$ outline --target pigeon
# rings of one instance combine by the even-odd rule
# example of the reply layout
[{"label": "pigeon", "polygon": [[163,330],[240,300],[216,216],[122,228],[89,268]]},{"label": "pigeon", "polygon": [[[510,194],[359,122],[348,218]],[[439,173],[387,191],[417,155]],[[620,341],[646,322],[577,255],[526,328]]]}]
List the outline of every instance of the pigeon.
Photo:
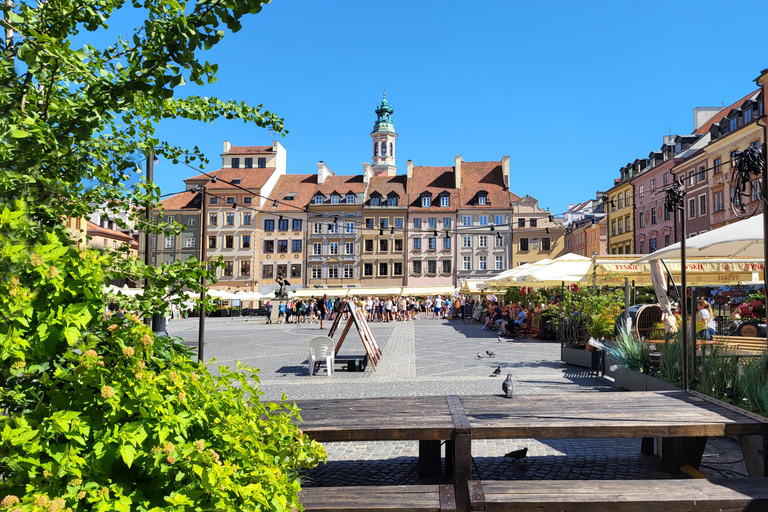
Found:
[{"label": "pigeon", "polygon": [[496,356],[496,354],[494,352],[490,351],[486,351],[486,354],[490,357],[492,358]]},{"label": "pigeon", "polygon": [[504,457],[509,458],[516,460],[520,460],[526,457],[528,451],[528,447],[525,447],[525,448],[517,450],[512,451],[504,455]]},{"label": "pigeon", "polygon": [[482,359],[483,357],[483,355],[479,352],[478,351],[477,356],[478,359]]},{"label": "pigeon", "polygon": [[502,384],[502,389],[505,394],[506,398],[512,398],[514,391],[514,382],[512,379],[512,375],[508,374],[505,380]]},{"label": "pigeon", "polygon": [[499,366],[498,366],[489,377],[496,377],[500,375],[501,371],[501,367]]},{"label": "pigeon", "polygon": [[724,393],[731,403],[732,405],[733,403],[734,405],[736,396],[735,395],[732,388],[729,387],[724,390]]}]

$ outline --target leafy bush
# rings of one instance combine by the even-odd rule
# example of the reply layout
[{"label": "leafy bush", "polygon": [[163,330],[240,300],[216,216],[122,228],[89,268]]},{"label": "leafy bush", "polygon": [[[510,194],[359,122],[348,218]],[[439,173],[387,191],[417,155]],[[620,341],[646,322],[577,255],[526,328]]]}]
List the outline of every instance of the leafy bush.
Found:
[{"label": "leafy bush", "polygon": [[68,246],[51,230],[43,243],[29,243],[22,234],[29,222],[21,205],[0,211],[0,269],[6,278],[0,284],[0,354],[1,406],[8,413],[0,418],[0,496],[6,496],[2,505],[17,505],[22,510],[178,510],[281,510],[298,505],[298,469],[313,466],[325,457],[322,446],[308,439],[292,422],[300,417],[294,406],[260,403],[255,372],[239,365],[234,372],[223,366],[213,376],[204,365],[193,363],[185,347],[165,338],[156,338],[137,315],[106,320],[101,313],[106,309],[101,290],[110,255]]}]

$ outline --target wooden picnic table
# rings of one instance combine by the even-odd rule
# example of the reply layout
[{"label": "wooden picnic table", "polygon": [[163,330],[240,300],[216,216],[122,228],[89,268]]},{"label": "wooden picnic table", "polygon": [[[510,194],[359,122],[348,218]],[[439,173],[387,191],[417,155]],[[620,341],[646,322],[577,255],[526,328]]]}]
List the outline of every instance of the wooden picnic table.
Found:
[{"label": "wooden picnic table", "polygon": [[652,392],[606,392],[546,395],[520,395],[510,399],[500,396],[450,396],[312,400],[297,401],[303,420],[300,429],[317,441],[364,441],[419,440],[419,476],[433,476],[440,473],[440,441],[446,441],[446,473],[453,479],[459,511],[469,500],[467,484],[471,478],[471,439],[488,439],[661,438],[665,456],[683,457],[683,462],[698,468],[708,436],[738,436],[750,477],[758,477],[768,473],[768,456],[762,465],[752,435],[762,435],[764,451],[768,446],[768,419],[693,391],[678,391]]}]

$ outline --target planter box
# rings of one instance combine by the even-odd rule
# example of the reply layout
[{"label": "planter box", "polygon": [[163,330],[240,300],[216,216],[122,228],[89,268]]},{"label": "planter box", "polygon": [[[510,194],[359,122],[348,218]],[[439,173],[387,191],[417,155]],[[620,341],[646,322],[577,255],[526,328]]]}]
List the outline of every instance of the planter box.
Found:
[{"label": "planter box", "polygon": [[239,310],[231,310],[231,312],[230,316],[235,317],[240,317],[241,315],[241,310],[237,309]]},{"label": "planter box", "polygon": [[599,363],[601,355],[600,351],[588,351],[583,349],[572,348],[562,344],[561,349],[561,360],[567,364],[589,368],[595,370],[599,368]]},{"label": "planter box", "polygon": [[622,367],[618,367],[614,373],[614,379],[617,385],[630,391],[655,391],[674,390],[679,388],[675,385],[654,377]]}]

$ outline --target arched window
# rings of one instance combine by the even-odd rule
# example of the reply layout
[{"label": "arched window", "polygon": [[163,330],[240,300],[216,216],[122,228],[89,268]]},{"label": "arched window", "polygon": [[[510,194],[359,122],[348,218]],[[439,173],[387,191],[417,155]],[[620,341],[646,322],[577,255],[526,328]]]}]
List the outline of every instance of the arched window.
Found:
[{"label": "arched window", "polygon": [[378,145],[374,140],[374,156],[378,156]]},{"label": "arched window", "polygon": [[393,145],[391,142],[389,145],[389,152],[390,156],[393,156],[394,154],[393,149]]},{"label": "arched window", "polygon": [[382,142],[381,145],[381,154],[382,156],[386,156],[386,142]]}]

